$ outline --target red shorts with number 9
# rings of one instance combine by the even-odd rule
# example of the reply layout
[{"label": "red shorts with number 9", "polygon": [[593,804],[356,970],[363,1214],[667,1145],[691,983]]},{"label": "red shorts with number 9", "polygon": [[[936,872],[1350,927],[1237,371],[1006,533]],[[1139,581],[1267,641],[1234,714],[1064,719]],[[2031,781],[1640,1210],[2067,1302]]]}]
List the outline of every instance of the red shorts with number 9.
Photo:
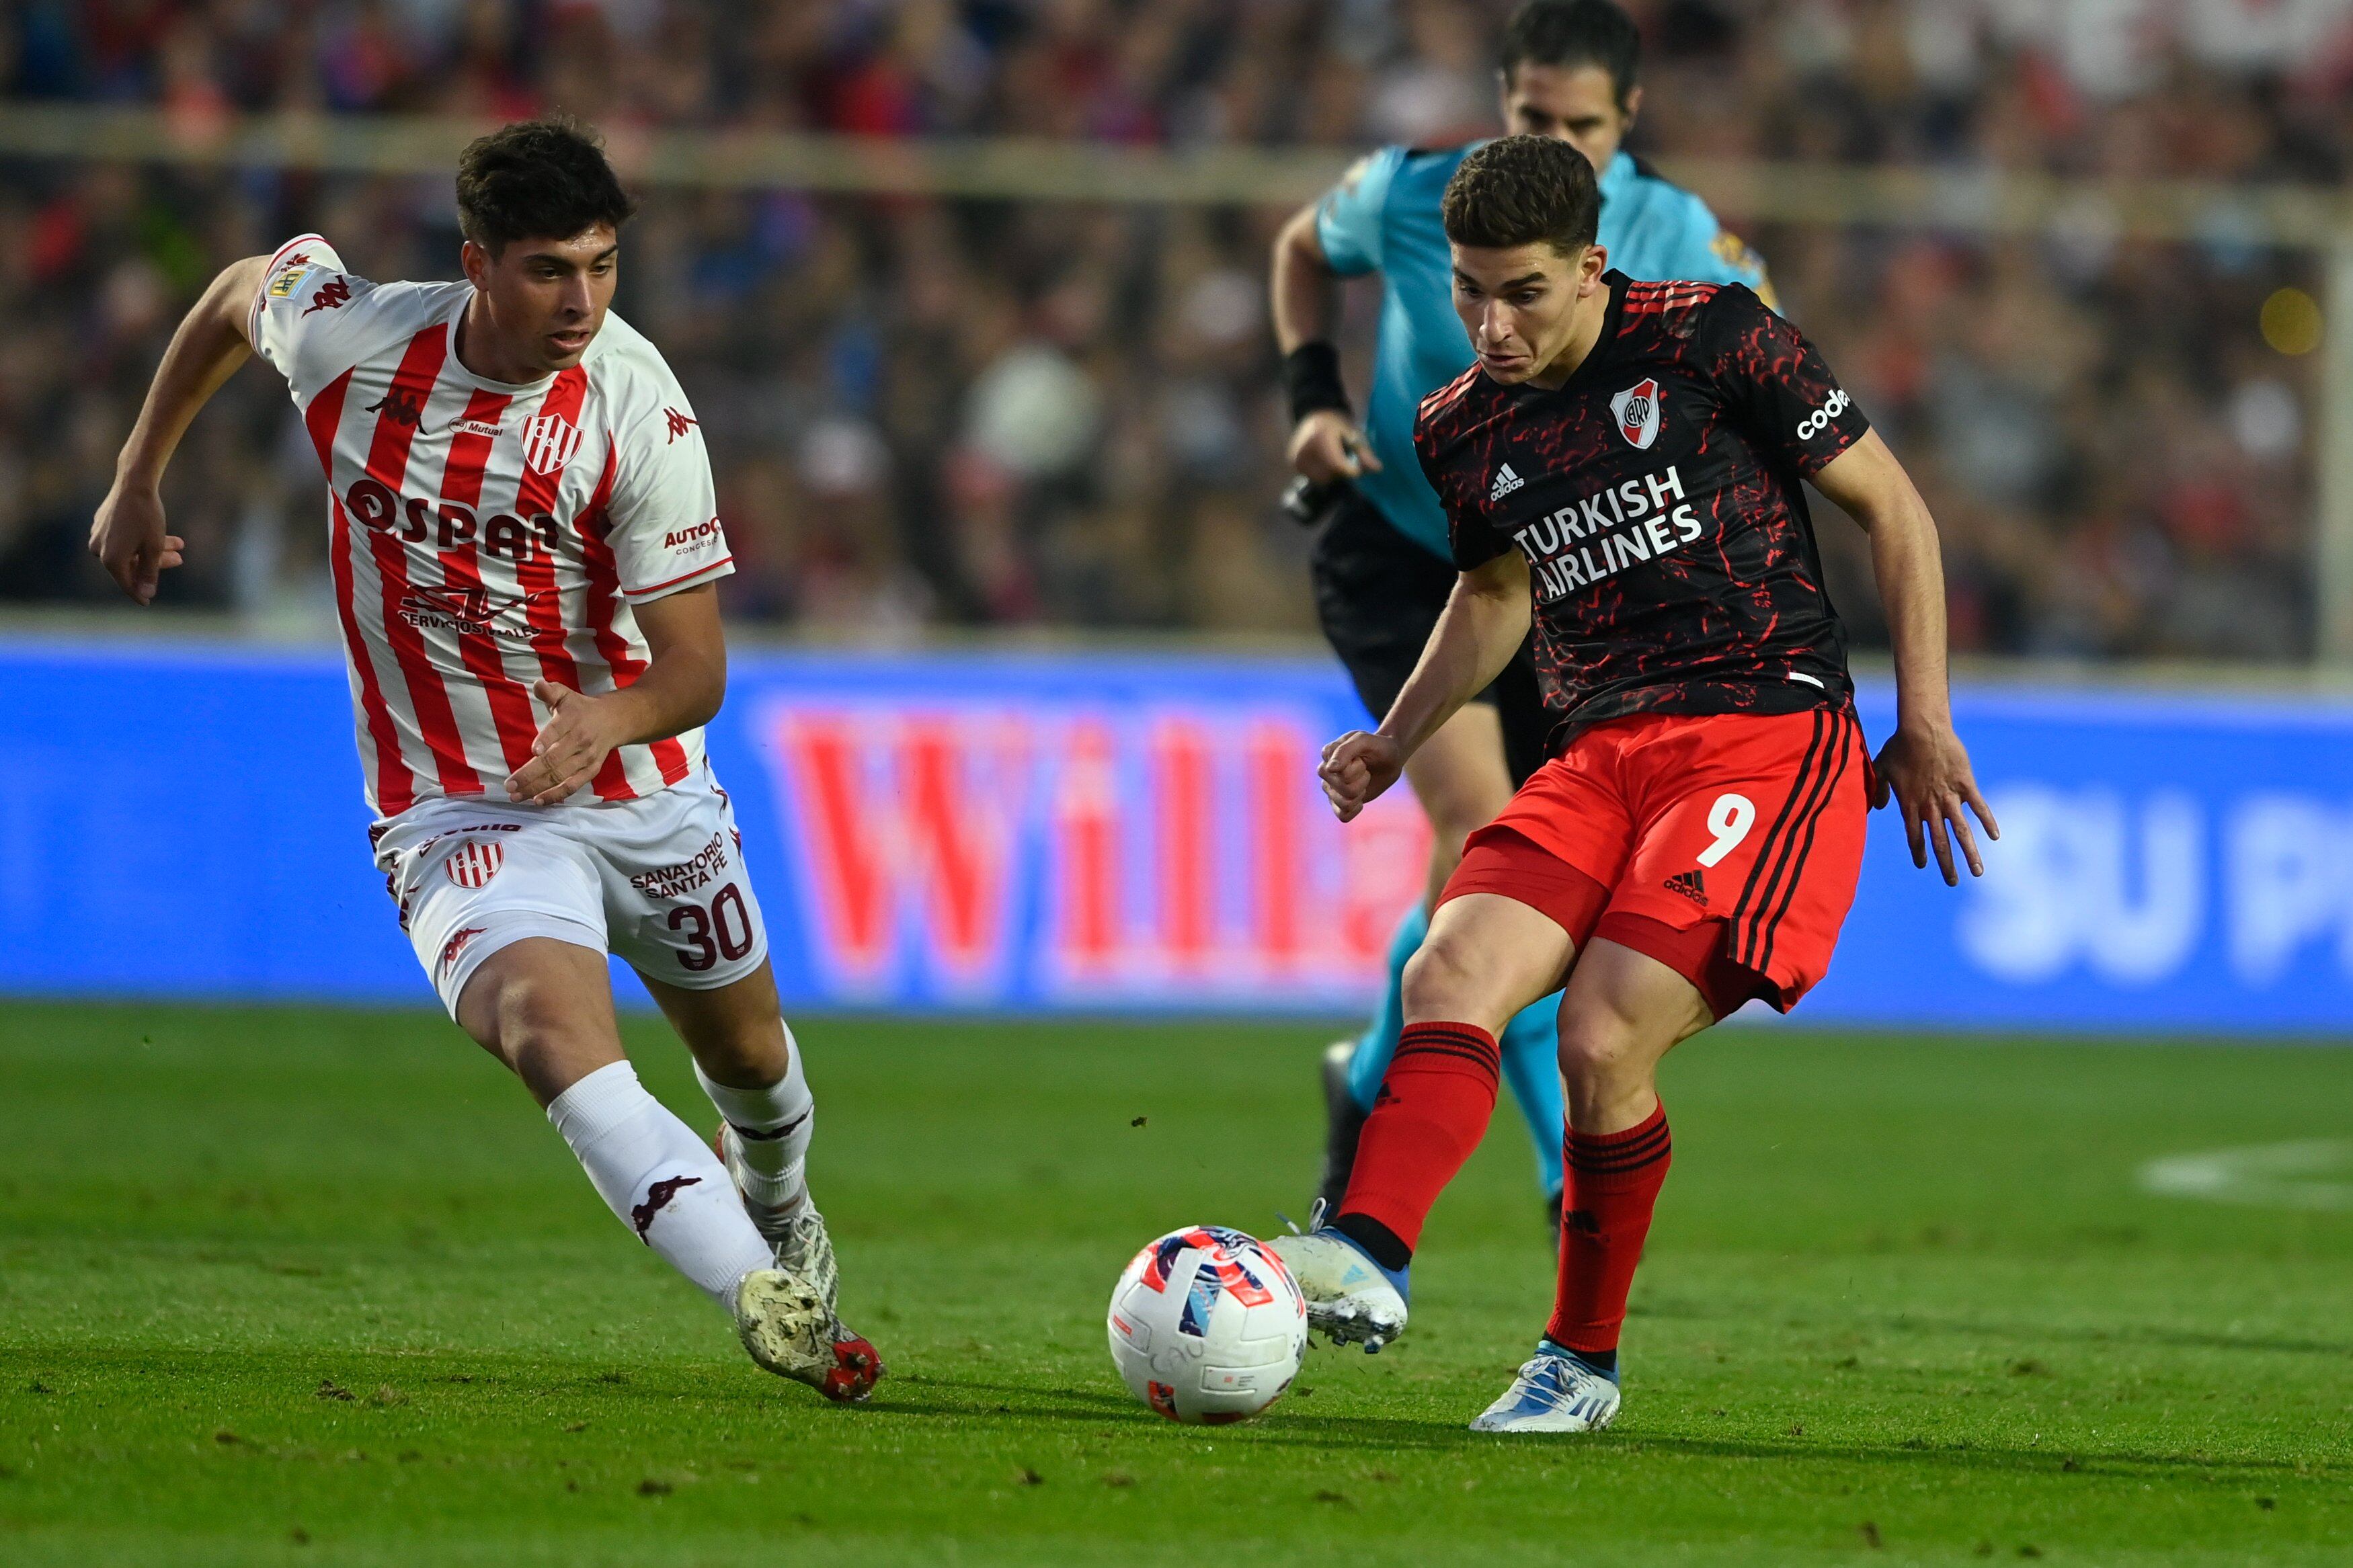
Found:
[{"label": "red shorts with number 9", "polygon": [[1822,709],[1789,714],[1641,715],[1595,723],[1531,776],[1495,821],[1472,834],[1440,901],[1474,892],[1498,893],[1534,907],[1563,926],[1580,949],[1596,935],[1648,953],[1693,980],[1718,1018],[1754,995],[1785,1012],[1823,976],[1858,882],[1873,764],[1852,710]]}]

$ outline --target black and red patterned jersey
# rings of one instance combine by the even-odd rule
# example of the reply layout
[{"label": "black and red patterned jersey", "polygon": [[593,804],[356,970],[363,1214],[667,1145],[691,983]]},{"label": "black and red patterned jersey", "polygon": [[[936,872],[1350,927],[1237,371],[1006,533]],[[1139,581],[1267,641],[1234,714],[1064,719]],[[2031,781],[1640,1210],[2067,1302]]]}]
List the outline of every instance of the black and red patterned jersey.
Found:
[{"label": "black and red patterned jersey", "polygon": [[1812,346],[1744,285],[1635,281],[1611,270],[1608,311],[1596,347],[1559,389],[1498,384],[1477,367],[1422,401],[1414,438],[1420,463],[1448,511],[1454,561],[1467,572],[1516,547],[1531,563],[1536,662],[1558,747],[1591,722],[1633,713],[1787,712],[1851,701],[1843,629],[1827,594],[1801,481],[1862,437],[1869,425]]}]

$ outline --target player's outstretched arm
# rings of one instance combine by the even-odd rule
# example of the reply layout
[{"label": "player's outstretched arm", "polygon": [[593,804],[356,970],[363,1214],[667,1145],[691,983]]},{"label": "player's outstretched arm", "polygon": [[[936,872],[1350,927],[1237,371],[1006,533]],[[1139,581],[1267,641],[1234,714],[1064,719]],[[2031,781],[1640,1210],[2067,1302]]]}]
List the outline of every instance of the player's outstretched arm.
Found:
[{"label": "player's outstretched arm", "polygon": [[1352,731],[1328,743],[1323,752],[1318,776],[1339,820],[1347,822],[1397,781],[1409,757],[1468,701],[1501,674],[1527,635],[1531,615],[1530,577],[1525,559],[1515,548],[1460,576],[1417,665],[1376,732]]},{"label": "player's outstretched arm", "polygon": [[1949,702],[1945,592],[1936,528],[1922,497],[1876,432],[1869,432],[1812,477],[1817,489],[1856,520],[1870,536],[1874,574],[1890,631],[1898,687],[1898,726],[1877,758],[1873,807],[1896,800],[1915,865],[1926,868],[1930,845],[1947,885],[1958,884],[1951,840],[1957,840],[1971,875],[1983,875],[1981,858],[1963,806],[1975,813],[1990,838],[2000,838],[1998,825],[1978,789],[1966,751],[1953,728]]},{"label": "player's outstretched arm", "polygon": [[1339,381],[1336,351],[1329,341],[1335,319],[1337,275],[1329,263],[1317,233],[1318,203],[1300,208],[1280,232],[1274,244],[1270,274],[1271,314],[1284,366],[1294,426],[1287,453],[1293,468],[1319,485],[1382,467],[1367,447],[1361,427],[1353,419]]},{"label": "player's outstretched arm", "polygon": [[633,685],[593,697],[543,679],[534,683],[533,695],[551,710],[533,744],[533,759],[505,782],[510,799],[544,805],[562,802],[593,779],[615,748],[669,738],[709,721],[719,710],[726,685],[726,656],[715,584],[705,583],[633,607],[651,658]]},{"label": "player's outstretched arm", "polygon": [[116,479],[95,515],[89,547],[124,593],[142,605],[153,602],[162,570],[181,565],[184,540],[168,534],[160,495],[160,480],[174,449],[197,412],[252,352],[245,334],[246,315],[267,270],[269,257],[252,257],[233,264],[219,274],[175,331],[154,376],[141,412],[119,458]]}]

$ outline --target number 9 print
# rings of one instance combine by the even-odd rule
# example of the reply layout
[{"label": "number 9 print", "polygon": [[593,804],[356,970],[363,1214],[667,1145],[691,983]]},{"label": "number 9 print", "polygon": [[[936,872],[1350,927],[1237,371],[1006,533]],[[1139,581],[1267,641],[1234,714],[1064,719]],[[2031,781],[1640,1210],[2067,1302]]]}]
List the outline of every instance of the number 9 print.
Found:
[{"label": "number 9 print", "polygon": [[1714,836],[1714,841],[1695,858],[1701,868],[1714,868],[1746,838],[1756,819],[1757,808],[1752,801],[1738,793],[1726,793],[1718,797],[1709,810],[1706,826]]}]

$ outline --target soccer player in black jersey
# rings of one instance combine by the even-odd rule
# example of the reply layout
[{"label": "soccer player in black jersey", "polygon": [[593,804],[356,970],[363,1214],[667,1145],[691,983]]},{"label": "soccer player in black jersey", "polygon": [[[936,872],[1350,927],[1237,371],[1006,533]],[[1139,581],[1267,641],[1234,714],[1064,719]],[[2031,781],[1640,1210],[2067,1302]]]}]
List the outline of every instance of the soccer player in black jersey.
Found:
[{"label": "soccer player in black jersey", "polygon": [[[1376,1349],[1405,1326],[1408,1265],[1430,1206],[1480,1140],[1495,1103],[1497,1027],[1566,979],[1558,1055],[1568,1097],[1567,1189],[1556,1307],[1535,1355],[1473,1428],[1499,1432],[1576,1432],[1606,1426],[1619,1409],[1617,1349],[1629,1287],[1672,1150],[1654,1072],[1666,1051],[1754,997],[1785,1011],[1821,977],[1857,883],[1868,805],[1897,801],[1916,864],[1982,870],[1964,807],[1998,837],[1949,719],[1943,590],[1935,524],[1907,477],[1812,347],[1742,285],[1630,281],[1594,243],[1597,200],[1590,165],[1559,142],[1515,135],[1466,157],[1443,197],[1456,302],[1479,363],[1420,405],[1414,445],[1447,512],[1459,581],[1419,662],[1377,731],[1345,734],[1325,749],[1320,777],[1343,821],[1396,782],[1412,751],[1505,664],[1535,622],[1535,662],[1553,724],[1549,759],[1492,824],[1472,835],[1404,982],[1406,1030],[1360,1143],[1345,1200],[1329,1226],[1277,1243],[1329,1334]],[[1873,760],[1854,715],[1841,626],[1827,595],[1801,482],[1807,479],[1865,528],[1894,647],[1898,729]]]}]

